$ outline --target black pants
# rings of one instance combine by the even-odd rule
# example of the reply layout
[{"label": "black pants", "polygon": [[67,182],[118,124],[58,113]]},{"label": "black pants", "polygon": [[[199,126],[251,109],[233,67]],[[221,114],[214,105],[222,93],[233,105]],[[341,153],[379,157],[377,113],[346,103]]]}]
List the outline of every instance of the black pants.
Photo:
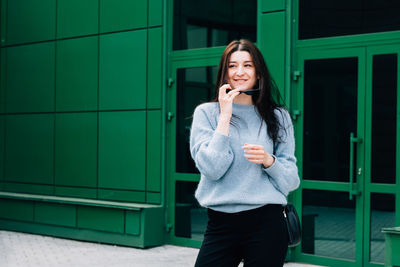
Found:
[{"label": "black pants", "polygon": [[268,266],[279,267],[283,266],[287,250],[288,240],[288,236],[281,205],[267,205],[256,209],[237,213],[225,213],[219,212],[209,209],[208,214],[209,220],[203,242],[196,261],[195,267],[237,267],[243,258],[245,267],[266,267]]}]

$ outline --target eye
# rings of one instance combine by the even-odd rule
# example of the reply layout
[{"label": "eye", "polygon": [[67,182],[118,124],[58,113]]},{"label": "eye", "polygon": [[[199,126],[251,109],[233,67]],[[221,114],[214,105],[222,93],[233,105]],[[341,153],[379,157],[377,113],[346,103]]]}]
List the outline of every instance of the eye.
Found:
[{"label": "eye", "polygon": [[234,64],[230,64],[229,63],[228,68],[234,68],[236,66]]},{"label": "eye", "polygon": [[252,64],[245,64],[245,67],[252,67]]}]

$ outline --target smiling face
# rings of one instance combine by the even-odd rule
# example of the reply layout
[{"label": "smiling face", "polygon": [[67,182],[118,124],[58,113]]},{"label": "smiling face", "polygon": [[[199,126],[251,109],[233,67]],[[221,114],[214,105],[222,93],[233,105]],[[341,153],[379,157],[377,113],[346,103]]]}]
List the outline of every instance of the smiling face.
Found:
[{"label": "smiling face", "polygon": [[253,89],[256,83],[257,79],[256,70],[251,56],[249,52],[245,51],[236,51],[231,54],[228,65],[228,69],[226,75],[227,81],[234,89],[238,88],[242,90],[246,90]]}]

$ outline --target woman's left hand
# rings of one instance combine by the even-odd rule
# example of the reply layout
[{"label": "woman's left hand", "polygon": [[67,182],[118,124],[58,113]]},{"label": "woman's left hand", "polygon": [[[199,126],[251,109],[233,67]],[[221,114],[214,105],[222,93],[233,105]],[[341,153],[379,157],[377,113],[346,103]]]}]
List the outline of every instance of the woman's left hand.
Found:
[{"label": "woman's left hand", "polygon": [[245,155],[244,155],[250,162],[259,164],[263,164],[265,168],[269,167],[273,164],[275,160],[273,156],[266,151],[262,145],[244,144],[243,148],[244,150]]}]

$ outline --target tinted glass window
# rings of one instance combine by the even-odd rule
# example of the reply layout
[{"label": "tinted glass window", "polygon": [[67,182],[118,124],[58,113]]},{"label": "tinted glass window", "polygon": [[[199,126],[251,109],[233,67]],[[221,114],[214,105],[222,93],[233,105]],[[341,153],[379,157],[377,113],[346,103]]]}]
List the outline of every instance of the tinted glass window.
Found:
[{"label": "tinted glass window", "polygon": [[346,35],[380,32],[400,30],[400,1],[396,0],[323,0],[299,0],[299,39],[305,39]]},{"label": "tinted glass window", "polygon": [[246,1],[236,0],[222,0],[216,1],[212,0],[194,1],[174,0],[173,35],[173,49],[177,50],[208,47],[221,46],[228,44],[231,40],[243,38],[256,42],[257,0],[251,0]]}]

